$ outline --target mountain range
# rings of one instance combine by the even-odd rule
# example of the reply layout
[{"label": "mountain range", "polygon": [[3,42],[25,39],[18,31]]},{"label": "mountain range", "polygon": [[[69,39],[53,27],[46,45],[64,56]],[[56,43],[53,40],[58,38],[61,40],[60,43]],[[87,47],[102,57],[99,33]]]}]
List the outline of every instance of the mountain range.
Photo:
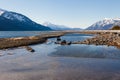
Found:
[{"label": "mountain range", "polygon": [[[116,18],[112,19],[110,18],[106,18],[93,24],[84,30],[108,30],[114,28],[112,27],[117,25],[120,26],[120,18]],[[59,25],[53,24],[49,22],[47,22],[43,23],[44,26],[49,27],[54,30],[83,30],[80,28],[71,28],[63,25]]]},{"label": "mountain range", "polygon": [[42,24],[45,25],[43,26],[49,27],[53,30],[83,30],[80,28],[71,28],[67,26],[61,25],[59,25],[53,24],[49,22],[46,22]]},{"label": "mountain range", "polygon": [[[53,24],[49,22],[46,22],[42,24],[39,24],[33,21],[27,17],[19,13],[14,12],[1,9],[0,10],[0,31],[39,31],[54,30],[83,30],[80,28],[71,28],[63,25],[59,25]],[[106,18],[102,20],[95,23],[87,28],[85,29],[88,30],[106,30],[110,29],[114,26],[116,25],[120,26],[120,18],[110,19],[111,18]]]},{"label": "mountain range", "polygon": [[103,20],[99,21],[95,23],[86,29],[89,30],[108,30],[112,28],[112,27],[116,25],[120,26],[120,18],[110,19],[111,18],[106,18]]},{"label": "mountain range", "polygon": [[0,10],[0,31],[35,31],[48,30],[52,30],[50,28],[37,23],[33,21],[27,17],[19,13],[8,11],[1,9]]}]

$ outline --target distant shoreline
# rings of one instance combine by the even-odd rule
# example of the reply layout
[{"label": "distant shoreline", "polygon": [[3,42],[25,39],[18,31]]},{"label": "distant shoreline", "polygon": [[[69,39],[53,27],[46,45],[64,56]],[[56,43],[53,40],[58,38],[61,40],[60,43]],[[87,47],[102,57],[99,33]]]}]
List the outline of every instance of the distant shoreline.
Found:
[{"label": "distant shoreline", "polygon": [[96,34],[97,36],[93,38],[87,39],[86,40],[81,42],[82,41],[75,42],[72,44],[89,44],[102,45],[115,46],[119,47],[120,45],[120,31],[118,30],[83,30],[79,31],[57,31],[51,32],[36,36],[25,37],[9,38],[0,38],[0,49],[15,48],[13,47],[27,46],[29,45],[42,43],[46,42],[48,38],[53,38],[62,36],[66,34],[76,33],[85,34]]},{"label": "distant shoreline", "polygon": [[34,44],[38,44],[46,42],[48,38],[52,38],[64,35],[64,33],[60,33],[56,32],[57,33],[51,32],[49,34],[45,34],[47,33],[40,35],[36,36],[24,37],[10,38],[0,38],[0,49],[14,48],[15,47],[26,46]]}]

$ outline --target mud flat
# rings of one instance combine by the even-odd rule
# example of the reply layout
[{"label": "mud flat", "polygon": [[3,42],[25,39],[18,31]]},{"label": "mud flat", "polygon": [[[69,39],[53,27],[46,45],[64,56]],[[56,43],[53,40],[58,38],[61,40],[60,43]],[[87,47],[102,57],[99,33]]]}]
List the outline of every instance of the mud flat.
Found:
[{"label": "mud flat", "polygon": [[64,35],[66,33],[62,32],[61,33],[59,32],[51,32],[51,33],[39,35],[37,36],[24,37],[10,38],[0,38],[0,49],[13,48],[14,47],[27,46],[29,45],[42,43],[46,42],[48,38],[52,38]]}]

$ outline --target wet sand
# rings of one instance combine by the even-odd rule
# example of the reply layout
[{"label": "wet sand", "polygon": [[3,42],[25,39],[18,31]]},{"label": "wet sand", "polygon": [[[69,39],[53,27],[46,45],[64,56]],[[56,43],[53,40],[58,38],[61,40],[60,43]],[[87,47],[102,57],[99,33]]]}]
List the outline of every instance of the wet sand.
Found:
[{"label": "wet sand", "polygon": [[45,34],[47,33],[35,36],[25,37],[9,38],[0,38],[0,49],[12,48],[15,47],[26,46],[34,44],[38,44],[46,42],[48,38],[52,38],[64,35],[66,33],[62,32],[48,32],[50,33]]}]

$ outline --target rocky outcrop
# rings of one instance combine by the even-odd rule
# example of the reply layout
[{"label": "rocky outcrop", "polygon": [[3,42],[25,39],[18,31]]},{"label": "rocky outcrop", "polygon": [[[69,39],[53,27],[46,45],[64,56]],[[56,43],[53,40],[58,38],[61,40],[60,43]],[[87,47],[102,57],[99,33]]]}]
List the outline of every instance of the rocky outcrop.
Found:
[{"label": "rocky outcrop", "polygon": [[35,52],[35,50],[28,46],[24,46],[24,49],[25,47],[27,51],[31,52]]},{"label": "rocky outcrop", "polygon": [[104,32],[106,33],[102,33],[92,38],[88,39],[85,40],[81,42],[82,41],[74,42],[74,44],[86,44],[90,45],[91,44],[98,45],[102,45],[115,46],[119,47],[120,45],[120,33],[115,32],[109,33],[111,32]]}]

